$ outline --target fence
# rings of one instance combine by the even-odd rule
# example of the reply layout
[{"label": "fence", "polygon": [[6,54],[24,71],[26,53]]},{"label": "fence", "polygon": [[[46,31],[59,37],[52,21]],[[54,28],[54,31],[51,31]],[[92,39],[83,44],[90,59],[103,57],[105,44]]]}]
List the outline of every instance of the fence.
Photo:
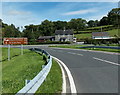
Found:
[{"label": "fence", "polygon": [[25,86],[19,91],[18,92],[16,95],[22,94],[23,95],[32,93],[30,94],[34,94],[38,89],[44,81],[46,78],[51,68],[52,64],[52,58],[50,54],[43,50],[38,48],[31,48],[33,49],[29,49],[38,53],[44,54],[48,57],[46,58],[49,59],[46,66],[41,70],[43,71],[39,71],[41,72],[35,77]]}]

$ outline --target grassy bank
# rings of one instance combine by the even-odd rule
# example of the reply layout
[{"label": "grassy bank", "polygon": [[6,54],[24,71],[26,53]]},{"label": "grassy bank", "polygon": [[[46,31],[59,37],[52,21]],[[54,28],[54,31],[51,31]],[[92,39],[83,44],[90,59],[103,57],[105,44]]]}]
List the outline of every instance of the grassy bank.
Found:
[{"label": "grassy bank", "polygon": [[86,50],[90,50],[101,51],[111,52],[120,53],[120,50],[116,49],[111,49],[99,48],[89,48]]},{"label": "grassy bank", "polygon": [[[87,50],[91,50],[102,51],[111,52],[120,53],[120,50],[116,49],[112,49],[98,48],[84,48]],[[88,46],[86,45],[62,45],[60,46],[49,46],[51,47],[64,48],[78,49],[83,49],[78,47]],[[119,46],[117,45],[111,44],[110,46]],[[103,46],[107,46],[105,45],[100,45]],[[90,45],[89,44],[89,46],[90,46]]]},{"label": "grassy bank", "polygon": [[[42,69],[41,67],[45,62],[43,61],[43,57],[36,53],[28,50],[24,50],[24,55],[20,55],[19,52],[20,52],[19,49],[13,48],[11,52],[11,56],[12,54],[13,56],[17,54],[18,54],[18,56],[12,57],[10,61],[5,60],[5,61],[2,62],[2,87],[3,85],[2,93],[16,93],[25,86],[25,81],[26,79],[30,80],[34,78],[41,70]],[[7,48],[3,48],[2,51],[3,49],[3,55],[4,53],[3,58],[7,59],[6,58],[7,53]]]},{"label": "grassy bank", "polygon": [[[21,55],[21,49],[19,48],[10,48],[10,58],[11,58]],[[4,61],[7,60],[8,56],[8,48],[2,48],[2,59],[0,59],[0,61]],[[24,49],[23,48],[23,52],[26,53],[30,50]]]},{"label": "grassy bank", "polygon": [[53,94],[58,93],[60,93],[62,90],[62,75],[61,70],[58,64],[54,59],[53,61],[52,67],[50,71],[50,72],[47,77],[47,78],[41,86],[36,93],[45,93],[43,94],[48,93],[55,93]]},{"label": "grassy bank", "polygon": [[87,46],[85,45],[53,45],[55,46],[50,46],[48,47],[52,47],[63,48],[67,48],[78,49],[78,47]]},{"label": "grassy bank", "polygon": [[[90,32],[90,31],[83,31],[79,31],[77,35],[76,33],[75,36],[77,39],[81,39],[90,38],[92,37],[92,33],[93,32],[94,32],[94,31],[92,31],[91,32],[91,33],[86,33],[86,32]],[[113,30],[103,31],[104,32],[108,32],[110,37],[114,37],[118,36],[119,37],[120,37],[119,33],[120,29],[111,29]],[[81,32],[84,32],[84,33],[81,34]],[[95,33],[96,32],[97,32],[96,30]],[[115,35],[116,35],[116,36],[115,36]]]}]

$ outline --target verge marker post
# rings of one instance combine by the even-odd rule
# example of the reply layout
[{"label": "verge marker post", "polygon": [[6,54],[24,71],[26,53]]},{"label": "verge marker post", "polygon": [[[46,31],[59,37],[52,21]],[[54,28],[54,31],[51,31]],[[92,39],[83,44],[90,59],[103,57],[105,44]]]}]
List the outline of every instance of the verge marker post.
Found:
[{"label": "verge marker post", "polygon": [[10,59],[10,45],[8,45],[8,62]]},{"label": "verge marker post", "polygon": [[21,44],[21,55],[23,55],[23,44]]}]

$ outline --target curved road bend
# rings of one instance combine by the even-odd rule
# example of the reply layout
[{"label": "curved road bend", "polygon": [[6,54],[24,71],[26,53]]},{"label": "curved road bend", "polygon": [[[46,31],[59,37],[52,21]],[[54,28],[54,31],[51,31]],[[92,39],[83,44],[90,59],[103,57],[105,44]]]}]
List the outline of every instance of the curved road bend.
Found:
[{"label": "curved road bend", "polygon": [[39,47],[45,49],[47,51],[53,56],[54,56],[58,58],[65,63],[71,72],[76,85],[77,93],[118,93],[118,66],[119,68],[118,59],[118,55],[109,54],[96,52],[91,52],[79,50],[76,50],[60,49],[51,48]]}]

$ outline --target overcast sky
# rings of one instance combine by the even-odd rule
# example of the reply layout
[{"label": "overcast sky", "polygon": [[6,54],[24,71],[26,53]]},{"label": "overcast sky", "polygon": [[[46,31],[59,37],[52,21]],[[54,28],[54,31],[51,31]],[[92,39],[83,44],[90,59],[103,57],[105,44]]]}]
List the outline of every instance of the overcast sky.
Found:
[{"label": "overcast sky", "polygon": [[[104,16],[106,16],[109,11],[113,8],[117,8],[118,6],[117,2],[2,2],[2,17],[0,15],[0,17],[3,21],[5,23],[9,24],[13,24],[17,27],[19,27],[31,24],[39,24],[46,19],[53,21],[61,20],[64,21],[68,21],[73,18],[82,18],[88,20],[99,20]],[[14,0],[12,1],[17,1],[15,0]]]}]

